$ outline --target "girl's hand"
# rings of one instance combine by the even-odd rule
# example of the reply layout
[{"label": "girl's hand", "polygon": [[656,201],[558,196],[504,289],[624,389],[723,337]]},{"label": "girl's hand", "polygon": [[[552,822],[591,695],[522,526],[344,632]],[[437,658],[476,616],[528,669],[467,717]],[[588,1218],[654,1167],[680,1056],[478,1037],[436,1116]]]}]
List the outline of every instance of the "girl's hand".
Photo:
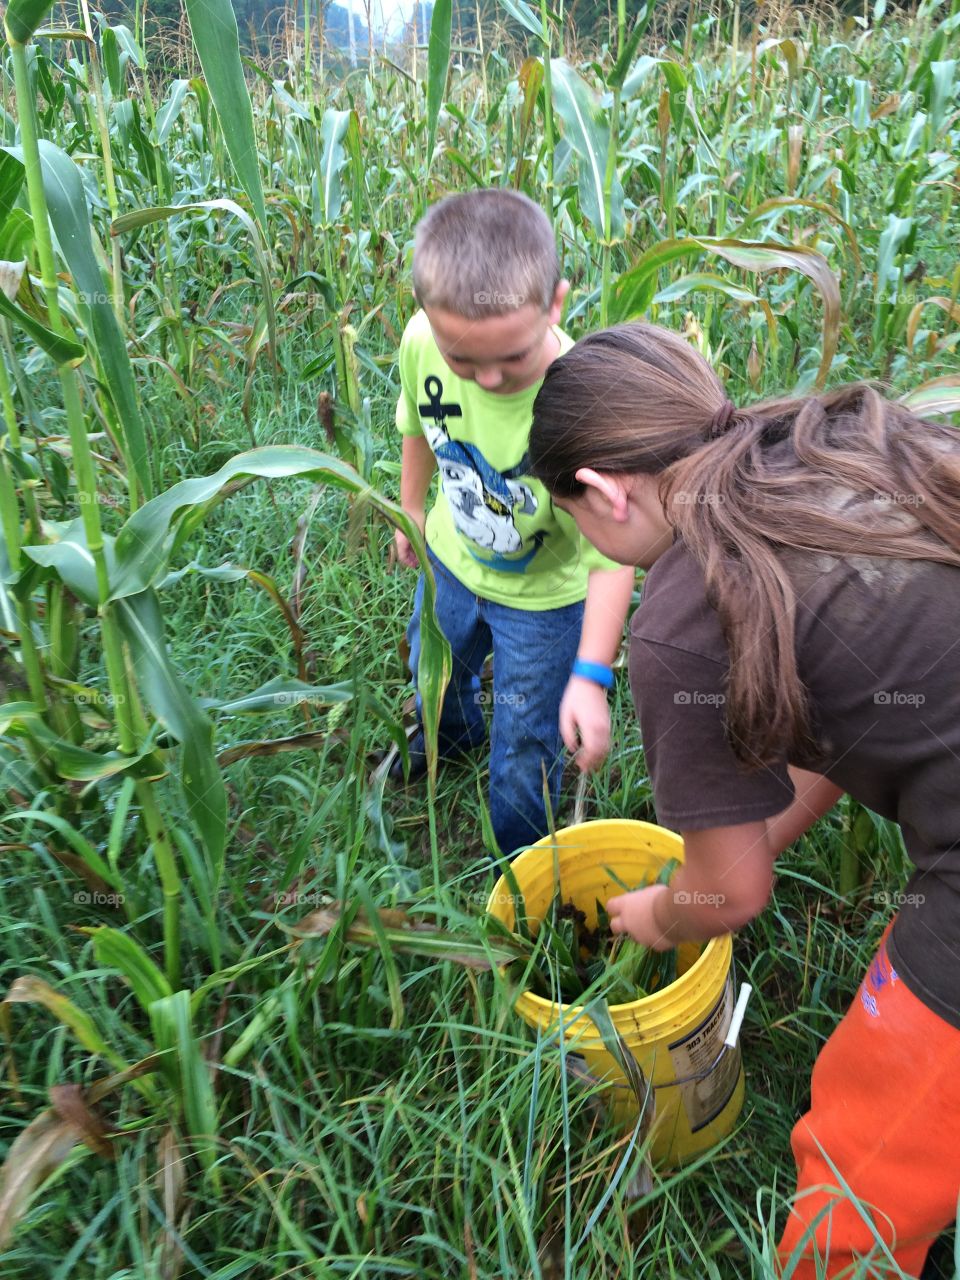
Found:
[{"label": "girl's hand", "polygon": [[641,944],[658,951],[668,950],[677,944],[665,935],[655,915],[655,908],[658,898],[671,892],[668,885],[654,885],[610,898],[606,905],[612,933],[617,934],[625,933]]},{"label": "girl's hand", "polygon": [[761,912],[769,900],[773,881],[773,862],[765,820],[750,823],[684,832],[684,864],[678,868],[668,885],[654,885],[611,898],[606,905],[613,933],[627,933],[642,944],[663,951],[685,942],[703,941],[738,930]]},{"label": "girl's hand", "polygon": [[578,676],[571,676],[560,704],[559,725],[562,739],[582,772],[591,772],[600,766],[608,753],[610,741],[610,717],[606,690],[594,682]]}]

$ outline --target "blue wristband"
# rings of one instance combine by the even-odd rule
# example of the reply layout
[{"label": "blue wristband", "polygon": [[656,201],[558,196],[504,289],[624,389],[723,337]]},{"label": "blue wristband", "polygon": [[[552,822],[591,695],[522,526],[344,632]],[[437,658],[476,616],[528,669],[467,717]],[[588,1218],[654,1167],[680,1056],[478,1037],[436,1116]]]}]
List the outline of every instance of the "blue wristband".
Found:
[{"label": "blue wristband", "polygon": [[612,668],[600,663],[591,662],[576,658],[572,667],[572,674],[589,680],[607,689],[613,688],[615,682],[615,678]]}]

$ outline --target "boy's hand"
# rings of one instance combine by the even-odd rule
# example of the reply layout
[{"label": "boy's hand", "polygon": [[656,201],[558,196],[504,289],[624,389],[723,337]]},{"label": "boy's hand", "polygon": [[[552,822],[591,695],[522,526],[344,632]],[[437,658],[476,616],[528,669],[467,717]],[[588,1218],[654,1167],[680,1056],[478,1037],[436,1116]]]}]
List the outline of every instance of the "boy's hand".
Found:
[{"label": "boy's hand", "polygon": [[573,755],[582,772],[591,772],[600,766],[608,752],[610,740],[610,717],[606,690],[592,681],[576,676],[570,677],[559,708],[559,723],[561,735],[567,748]]},{"label": "boy's hand", "polygon": [[[398,562],[403,565],[415,569],[419,567],[419,562],[411,542],[401,530],[397,529],[394,536],[396,555]],[[425,514],[421,512],[406,512],[412,517],[419,527],[421,534],[425,532]]]}]

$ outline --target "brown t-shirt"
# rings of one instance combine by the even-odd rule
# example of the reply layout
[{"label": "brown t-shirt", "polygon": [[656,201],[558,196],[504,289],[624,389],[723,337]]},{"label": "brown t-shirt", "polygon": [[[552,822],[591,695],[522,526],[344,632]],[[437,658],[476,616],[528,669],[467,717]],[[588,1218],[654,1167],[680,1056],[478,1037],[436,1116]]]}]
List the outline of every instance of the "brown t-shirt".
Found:
[{"label": "brown t-shirt", "polygon": [[[912,562],[862,556],[838,558],[789,552],[779,558],[797,593],[796,649],[799,672],[808,694],[819,750],[816,758],[788,762],[823,773],[865,806],[900,824],[907,852],[916,868],[901,897],[890,946],[892,964],[911,991],[950,1023],[960,1028],[960,569],[923,560]],[[679,540],[650,569],[631,626],[630,675],[659,822],[680,831],[735,825],[774,816],[794,798],[786,759],[751,773],[739,764],[725,737],[723,722],[728,656],[715,610],[707,602],[702,570]]]}]

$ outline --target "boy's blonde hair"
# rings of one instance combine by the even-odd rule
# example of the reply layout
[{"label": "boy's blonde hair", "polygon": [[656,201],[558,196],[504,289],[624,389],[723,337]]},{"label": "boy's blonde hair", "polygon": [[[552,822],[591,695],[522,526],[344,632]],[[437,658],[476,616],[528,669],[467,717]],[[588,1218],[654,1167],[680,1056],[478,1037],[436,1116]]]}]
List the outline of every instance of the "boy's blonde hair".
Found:
[{"label": "boy's blonde hair", "polygon": [[549,309],[561,276],[554,232],[544,212],[529,197],[505,189],[482,189],[446,197],[431,208],[417,226],[414,245],[413,268],[414,287],[419,304],[435,306],[472,320],[505,314],[531,303],[542,311]]}]

